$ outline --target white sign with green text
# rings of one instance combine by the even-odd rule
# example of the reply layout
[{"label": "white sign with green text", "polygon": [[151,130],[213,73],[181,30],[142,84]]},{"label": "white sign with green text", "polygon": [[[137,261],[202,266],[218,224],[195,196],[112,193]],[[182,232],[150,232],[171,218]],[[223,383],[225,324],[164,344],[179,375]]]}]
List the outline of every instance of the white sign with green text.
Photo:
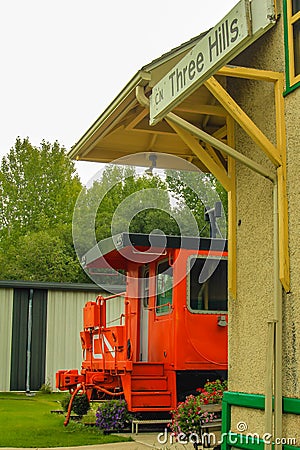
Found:
[{"label": "white sign with green text", "polygon": [[251,9],[252,3],[260,2],[261,6],[258,12],[261,22],[263,13],[262,8],[271,0],[258,0],[250,2],[249,0],[242,0],[213,28],[178,62],[176,66],[172,69],[153,87],[150,99],[150,124],[154,125],[166,115],[173,108],[189,95],[218,70],[240,53],[252,40],[254,30],[255,32],[255,39],[262,34],[261,29],[266,29],[268,24],[274,24],[274,14],[271,18],[269,8],[265,8],[268,13],[268,17],[265,21],[268,23],[259,23],[258,29],[253,30],[253,17],[251,14]]}]

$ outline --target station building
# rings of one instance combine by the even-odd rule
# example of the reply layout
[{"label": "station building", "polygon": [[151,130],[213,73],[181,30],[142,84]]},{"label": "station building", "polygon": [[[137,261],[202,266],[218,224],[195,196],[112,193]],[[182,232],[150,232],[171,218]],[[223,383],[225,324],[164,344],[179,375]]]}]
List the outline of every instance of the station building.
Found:
[{"label": "station building", "polygon": [[[79,160],[107,163],[136,153],[138,164],[147,167],[151,162],[149,155],[156,154],[156,167],[167,167],[163,154],[171,154],[190,162],[205,172],[212,172],[228,192],[229,211],[228,224],[229,258],[229,391],[224,395],[223,416],[224,447],[255,448],[272,445],[266,436],[271,434],[276,447],[300,447],[300,245],[299,128],[300,116],[300,0],[242,0],[211,30],[205,32],[156,59],[136,73],[124,88],[70,151],[70,156]],[[248,437],[249,433],[259,435],[259,442],[253,443]],[[229,431],[236,433],[233,438],[228,435]]]}]

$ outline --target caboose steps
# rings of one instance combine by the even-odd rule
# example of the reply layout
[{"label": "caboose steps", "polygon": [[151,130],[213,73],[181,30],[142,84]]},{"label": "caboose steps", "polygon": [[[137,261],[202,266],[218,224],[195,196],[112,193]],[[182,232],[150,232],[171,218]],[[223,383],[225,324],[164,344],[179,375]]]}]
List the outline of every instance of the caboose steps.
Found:
[{"label": "caboose steps", "polygon": [[142,391],[138,392],[138,391],[134,392],[132,391],[131,395],[132,407],[137,412],[141,407],[141,410],[149,409],[150,410],[154,408],[158,410],[169,410],[171,407],[171,391]]},{"label": "caboose steps", "polygon": [[132,376],[163,376],[164,374],[164,364],[162,363],[148,362],[134,362],[133,365],[132,372]]},{"label": "caboose steps", "polygon": [[[133,411],[168,411],[173,407],[172,402],[173,395],[172,391],[174,387],[171,381],[170,373],[165,373],[165,368],[163,363],[143,362],[134,362],[132,368],[132,373],[123,380],[123,386],[130,396],[129,404]],[[128,389],[130,385],[130,390]]]},{"label": "caboose steps", "polygon": [[168,388],[167,381],[167,377],[141,376],[133,376],[131,380],[131,387],[132,391],[166,391]]}]

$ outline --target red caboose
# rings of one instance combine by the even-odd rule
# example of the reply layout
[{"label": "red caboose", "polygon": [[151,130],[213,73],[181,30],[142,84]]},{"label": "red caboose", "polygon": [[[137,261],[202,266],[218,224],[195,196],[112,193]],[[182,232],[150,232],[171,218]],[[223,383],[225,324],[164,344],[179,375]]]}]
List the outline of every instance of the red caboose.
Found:
[{"label": "red caboose", "polygon": [[186,396],[205,383],[207,379],[225,378],[227,373],[227,242],[223,239],[201,238],[123,233],[103,241],[85,255],[85,264],[87,269],[111,267],[116,270],[122,269],[126,274],[126,292],[124,296],[125,313],[120,316],[120,325],[110,327],[106,322],[106,305],[110,298],[98,297],[95,302],[88,302],[84,309],[84,329],[81,333],[81,341],[85,356],[80,374],[75,370],[57,372],[57,387],[62,390],[68,389],[75,395],[80,390],[86,393],[89,399],[107,397],[124,397],[131,412],[157,412],[170,411]]}]

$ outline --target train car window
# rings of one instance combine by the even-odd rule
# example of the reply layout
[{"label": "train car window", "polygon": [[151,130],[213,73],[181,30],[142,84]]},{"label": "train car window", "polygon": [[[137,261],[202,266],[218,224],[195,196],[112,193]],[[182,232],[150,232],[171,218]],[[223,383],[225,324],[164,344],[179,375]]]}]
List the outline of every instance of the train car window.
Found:
[{"label": "train car window", "polygon": [[160,315],[165,314],[171,312],[172,299],[173,295],[173,270],[168,261],[164,261],[159,263],[157,267],[156,284],[156,314]]},{"label": "train car window", "polygon": [[199,311],[227,311],[227,259],[205,258],[196,258],[194,257],[189,259],[189,276],[187,297],[188,307],[192,312]]},{"label": "train car window", "polygon": [[142,291],[141,293],[143,305],[146,308],[148,308],[149,304],[149,270],[148,268],[144,268],[144,269],[142,272]]}]

